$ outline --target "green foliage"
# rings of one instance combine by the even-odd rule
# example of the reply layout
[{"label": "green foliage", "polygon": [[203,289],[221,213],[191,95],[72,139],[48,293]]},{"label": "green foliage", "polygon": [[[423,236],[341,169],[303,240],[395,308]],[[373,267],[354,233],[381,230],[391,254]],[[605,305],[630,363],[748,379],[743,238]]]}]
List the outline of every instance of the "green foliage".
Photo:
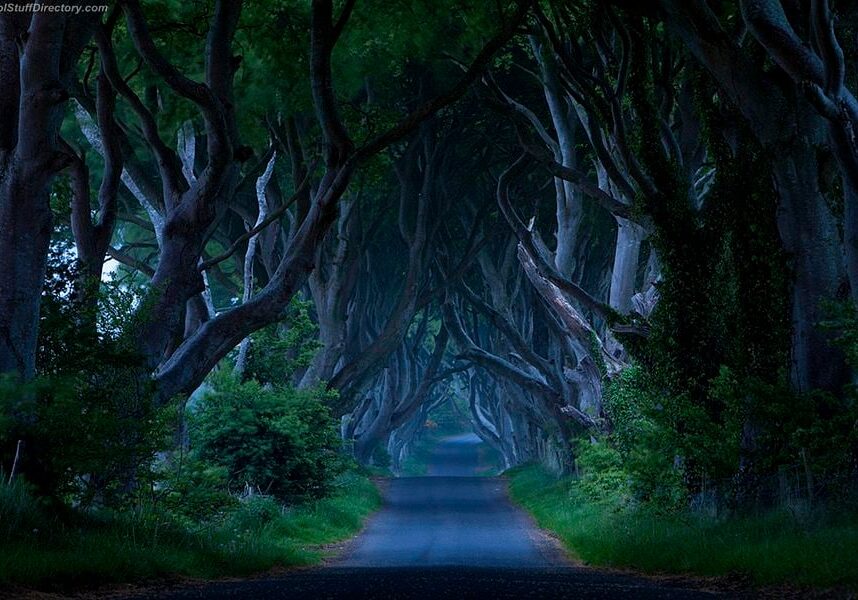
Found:
[{"label": "green foliage", "polygon": [[567,549],[588,564],[639,569],[648,573],[685,573],[706,576],[746,576],[759,585],[785,583],[816,586],[858,586],[858,517],[848,514],[826,520],[800,521],[785,511],[726,521],[685,514],[667,514],[654,512],[643,506],[627,506],[626,510],[617,510],[616,505],[592,501],[582,489],[582,480],[558,479],[538,466],[525,466],[507,472],[512,499],[533,514],[540,526],[556,533]]},{"label": "green foliage", "polygon": [[156,467],[155,479],[158,483],[158,488],[153,501],[171,514],[190,522],[217,520],[237,505],[238,499],[229,491],[229,472],[226,467],[214,465],[203,461],[192,455],[188,456],[182,454]]},{"label": "green foliage", "polygon": [[281,322],[259,330],[251,335],[251,347],[245,376],[264,384],[285,385],[291,381],[296,371],[309,365],[315,353],[321,347],[317,337],[318,327],[310,317],[309,313],[312,303],[300,299],[296,296],[292,301]]},{"label": "green foliage", "polygon": [[[89,387],[89,382],[82,377],[52,377],[39,379],[29,384],[20,384],[10,379],[0,379],[0,389],[7,426],[0,434],[3,464],[10,465],[19,439],[23,442],[19,469],[43,493],[58,499],[86,504],[93,502],[110,503],[121,501],[128,486],[146,480],[149,462],[164,444],[175,421],[175,412],[170,408],[154,409],[146,397],[132,397],[136,404],[129,407],[125,402],[129,396],[112,394],[109,387]],[[117,388],[128,380],[120,380],[121,373],[112,382]]]},{"label": "green foliage", "polygon": [[103,511],[89,515],[73,514],[62,520],[42,507],[19,482],[12,487],[0,483],[0,535],[5,534],[7,523],[17,518],[14,537],[0,538],[0,585],[20,584],[78,589],[82,586],[182,575],[211,578],[229,575],[246,575],[279,566],[297,566],[317,563],[325,556],[320,546],[346,538],[359,530],[365,518],[381,504],[378,490],[367,478],[348,472],[333,482],[331,496],[286,510],[268,497],[255,496],[236,502],[218,518],[200,523],[187,521],[156,505],[143,504],[136,511]]},{"label": "green foliage", "polygon": [[[683,454],[683,438],[676,433],[676,424],[669,419],[668,411],[677,408],[671,400],[660,393],[646,373],[639,367],[632,367],[608,384],[605,389],[604,406],[613,426],[612,433],[601,443],[615,448],[627,479],[622,488],[630,493],[636,502],[648,503],[655,509],[678,510],[687,500],[687,491],[684,485],[685,471],[682,462],[676,459]],[[586,467],[587,454],[583,454],[577,461]],[[685,454],[697,452],[696,445],[685,449]]]},{"label": "green foliage", "polygon": [[[765,508],[786,503],[778,476],[786,468],[802,471],[802,495],[808,503],[823,501],[835,508],[855,498],[853,474],[858,444],[858,412],[853,396],[841,398],[817,391],[801,394],[793,392],[783,378],[773,383],[752,375],[742,375],[723,365],[716,376],[706,384],[707,401],[720,407],[720,422],[714,422],[701,408],[688,400],[688,394],[670,395],[654,385],[655,378],[638,366],[627,370],[607,385],[604,403],[614,430],[598,443],[616,451],[628,482],[616,482],[617,494],[624,495],[628,489],[635,500],[658,510],[681,512],[688,507],[690,497],[708,488],[721,508]],[[606,480],[613,480],[612,465],[589,464],[594,445],[581,444],[577,463],[583,472],[606,469]],[[692,474],[686,469],[689,462],[697,468]]]},{"label": "green foliage", "polygon": [[43,508],[40,501],[33,496],[28,484],[22,478],[16,478],[7,483],[7,475],[0,470],[0,543],[7,543],[13,540],[20,539],[37,531],[44,526]]},{"label": "green foliage", "polygon": [[[696,494],[713,481],[726,490],[726,482],[741,472],[732,492],[738,495],[777,465],[756,460],[764,452],[754,433],[768,427],[762,413],[775,397],[781,405],[790,343],[789,304],[789,273],[776,224],[776,196],[771,183],[769,157],[741,126],[732,142],[722,134],[741,121],[734,108],[719,95],[705,75],[691,68],[687,76],[696,82],[695,110],[701,119],[702,135],[713,160],[713,180],[701,209],[689,202],[688,175],[664,157],[656,114],[658,82],[645,61],[635,63],[631,71],[630,102],[640,120],[634,134],[635,150],[660,192],[638,199],[638,205],[654,222],[652,241],[662,266],[662,280],[657,284],[660,300],[650,319],[651,333],[645,343],[630,343],[637,367],[608,385],[606,402],[615,430],[610,441],[621,451],[638,496],[660,498],[659,504],[679,501],[671,483],[666,489],[657,482],[680,472],[688,494]],[[785,440],[764,442],[767,449]],[[770,428],[772,436],[789,436]]]},{"label": "green foliage", "polygon": [[340,441],[329,411],[325,404],[329,394],[322,389],[298,390],[288,387],[264,386],[255,381],[240,383],[224,371],[214,378],[214,391],[205,396],[190,417],[191,445],[199,459],[227,470],[232,491],[240,491],[246,486],[285,500],[306,497],[320,497],[326,492],[329,481],[345,467],[339,451]]},{"label": "green foliage", "polygon": [[0,465],[10,465],[19,439],[24,443],[19,470],[43,493],[58,499],[85,504],[119,502],[125,491],[146,479],[149,462],[162,447],[175,421],[175,409],[153,407],[147,372],[124,334],[136,299],[134,292],[107,282],[89,302],[81,298],[81,287],[90,285],[84,281],[67,244],[60,242],[54,246],[49,257],[46,285],[43,293],[37,363],[40,375],[36,380],[23,384],[11,378],[0,378]]},{"label": "green foliage", "polygon": [[589,442],[583,441],[578,444],[578,451],[576,455],[576,465],[580,474],[578,486],[584,497],[593,502],[620,507],[631,501],[631,491],[629,487],[629,477],[624,468],[623,458],[620,452],[607,443],[594,441]]}]

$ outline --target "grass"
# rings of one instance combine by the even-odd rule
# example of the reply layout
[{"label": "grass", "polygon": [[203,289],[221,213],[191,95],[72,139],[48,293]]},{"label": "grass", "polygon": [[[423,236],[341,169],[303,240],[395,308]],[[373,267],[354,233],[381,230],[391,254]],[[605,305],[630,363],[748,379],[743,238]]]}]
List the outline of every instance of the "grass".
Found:
[{"label": "grass", "polygon": [[587,564],[631,568],[648,573],[676,573],[706,576],[742,575],[761,585],[784,584],[819,587],[858,587],[858,516],[846,516],[818,518],[812,521],[802,521],[783,511],[758,517],[726,520],[716,520],[688,515],[669,516],[649,513],[643,510],[617,510],[581,499],[573,479],[557,479],[538,466],[525,466],[507,472],[512,499],[533,515],[541,527],[554,532],[571,552]]},{"label": "grass", "polygon": [[[182,576],[205,578],[247,575],[277,567],[315,564],[324,558],[323,545],[345,539],[359,530],[364,519],[381,504],[378,489],[365,477],[349,473],[338,480],[335,492],[329,497],[284,510],[267,497],[244,503],[216,524],[207,526],[191,525],[147,514],[121,515],[99,520],[79,515],[72,519],[51,518],[34,506],[32,499],[8,486],[0,495],[0,541],[0,562],[0,584],[63,588],[100,584],[176,578]],[[13,542],[7,532],[10,526],[30,532],[26,537],[16,536]]]}]

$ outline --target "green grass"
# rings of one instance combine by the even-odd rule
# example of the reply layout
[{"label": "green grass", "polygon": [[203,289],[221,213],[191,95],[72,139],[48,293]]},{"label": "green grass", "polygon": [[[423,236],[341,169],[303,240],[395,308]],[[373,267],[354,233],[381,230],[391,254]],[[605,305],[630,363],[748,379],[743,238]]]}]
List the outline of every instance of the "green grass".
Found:
[{"label": "green grass", "polygon": [[573,554],[588,564],[636,569],[648,573],[679,573],[705,576],[742,575],[761,585],[782,584],[822,587],[858,587],[858,516],[821,517],[811,521],[798,520],[788,513],[774,513],[759,517],[728,520],[714,520],[690,515],[668,516],[648,513],[644,510],[618,510],[582,500],[572,479],[557,479],[539,467],[527,466],[508,471],[511,497],[534,516],[540,526],[555,533]]},{"label": "green grass", "polygon": [[27,536],[1,537],[0,550],[0,584],[63,588],[99,584],[175,578],[181,576],[204,578],[246,575],[276,567],[316,564],[326,556],[323,545],[345,539],[359,530],[364,519],[381,504],[378,489],[366,478],[352,473],[340,477],[333,495],[283,511],[269,499],[258,499],[240,506],[215,525],[203,526],[186,524],[148,514],[122,515],[100,520],[79,516],[61,520],[38,513],[8,490],[0,500],[0,535],[14,517],[16,528],[26,527]]}]

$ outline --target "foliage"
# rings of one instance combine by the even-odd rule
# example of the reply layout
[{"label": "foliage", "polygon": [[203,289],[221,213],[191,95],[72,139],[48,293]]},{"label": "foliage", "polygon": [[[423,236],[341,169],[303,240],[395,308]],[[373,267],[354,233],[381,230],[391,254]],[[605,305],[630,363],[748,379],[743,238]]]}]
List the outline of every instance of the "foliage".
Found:
[{"label": "foliage", "polygon": [[341,475],[332,485],[332,495],[284,511],[272,498],[257,496],[236,502],[218,518],[202,522],[185,520],[157,506],[143,505],[138,510],[121,512],[103,511],[86,515],[73,512],[62,520],[55,513],[44,510],[19,482],[12,487],[0,483],[0,535],[5,535],[7,518],[17,518],[22,531],[16,527],[16,536],[0,538],[0,586],[14,584],[76,588],[107,583],[185,575],[196,577],[215,577],[227,575],[245,575],[279,566],[296,566],[317,563],[325,555],[319,546],[347,538],[359,529],[364,520],[380,503],[379,492],[369,480],[354,473]]},{"label": "foliage", "polygon": [[632,568],[649,573],[684,573],[707,576],[744,576],[759,584],[776,584],[785,583],[814,586],[858,586],[858,519],[854,513],[803,522],[788,512],[775,512],[741,519],[719,520],[696,515],[657,513],[638,506],[617,510],[615,506],[593,501],[585,494],[579,479],[558,479],[538,466],[524,466],[508,472],[511,497],[535,517],[540,526],[554,532],[570,552],[590,565]]},{"label": "foliage", "polygon": [[18,477],[9,482],[5,473],[0,470],[0,543],[7,543],[38,531],[44,525],[44,508],[41,501],[33,496],[28,484],[22,479]]},{"label": "foliage", "polygon": [[216,520],[234,508],[238,502],[238,497],[229,492],[229,473],[226,467],[214,465],[201,460],[195,456],[178,453],[170,460],[164,462],[156,468],[155,479],[158,483],[157,489],[149,501],[154,505],[159,505],[168,512],[189,522]]},{"label": "foliage", "polygon": [[200,460],[227,469],[230,490],[236,492],[248,487],[284,500],[306,497],[321,497],[327,490],[329,481],[345,467],[339,451],[340,442],[329,411],[324,403],[329,396],[323,389],[299,390],[289,387],[262,385],[256,381],[238,382],[229,374],[224,372],[214,379],[214,391],[205,396],[190,417],[191,445]]},{"label": "foliage", "polygon": [[175,411],[172,407],[156,408],[151,404],[151,394],[141,361],[125,335],[136,296],[133,292],[107,282],[93,304],[82,303],[76,292],[81,275],[67,245],[58,242],[51,253],[46,287],[43,293],[38,356],[39,378],[24,385],[12,378],[0,378],[0,464],[10,465],[19,439],[23,442],[22,460],[19,468],[40,491],[55,498],[82,503],[117,501],[129,487],[145,480],[149,462],[164,444],[170,428],[175,425]]},{"label": "foliage", "polygon": [[[646,503],[652,508],[680,512],[688,508],[691,497],[709,490],[720,509],[756,509],[782,505],[786,500],[778,489],[778,473],[785,468],[802,470],[807,501],[823,501],[835,505],[854,500],[852,477],[855,461],[857,411],[853,400],[816,391],[803,394],[795,393],[784,383],[769,383],[757,377],[738,375],[728,367],[723,366],[706,388],[710,401],[722,407],[723,421],[716,425],[684,397],[676,398],[660,392],[653,384],[653,378],[638,366],[629,369],[606,386],[605,409],[613,425],[611,433],[594,445],[582,444],[578,458],[579,468],[584,472],[602,470],[606,465],[590,464],[593,448],[603,444],[617,453],[617,464],[628,479],[616,488],[619,494],[629,489],[636,502]],[[699,469],[693,481],[685,469],[686,461],[692,461]],[[753,471],[740,476],[740,465],[753,464]],[[753,444],[746,443],[748,435],[753,435]],[[614,477],[608,468],[605,478]]]},{"label": "foliage", "polygon": [[[772,189],[769,157],[741,125],[733,141],[723,134],[728,124],[740,122],[734,106],[720,96],[704,76],[693,70],[687,75],[699,84],[695,100],[703,135],[713,159],[714,179],[701,209],[689,204],[686,179],[679,165],[667,163],[661,152],[654,110],[654,73],[640,66],[631,100],[642,119],[636,135],[638,152],[663,194],[641,199],[640,206],[654,221],[653,243],[662,264],[662,279],[658,284],[660,300],[651,318],[651,333],[644,344],[630,344],[638,367],[610,385],[607,401],[617,420],[615,437],[637,480],[655,482],[659,473],[671,474],[681,471],[688,494],[698,493],[711,481],[723,482],[740,474],[733,492],[737,499],[760,477],[771,473],[771,465],[757,460],[755,433],[767,424],[760,419],[771,398],[789,390],[784,381],[790,341],[789,312],[789,272],[776,225],[776,195]],[[661,494],[645,484],[656,497]]]},{"label": "foliage", "polygon": [[246,372],[246,376],[264,384],[285,385],[291,381],[297,371],[308,366],[320,345],[317,337],[318,327],[310,317],[311,303],[295,297],[281,322],[262,329],[251,336],[251,348]]}]

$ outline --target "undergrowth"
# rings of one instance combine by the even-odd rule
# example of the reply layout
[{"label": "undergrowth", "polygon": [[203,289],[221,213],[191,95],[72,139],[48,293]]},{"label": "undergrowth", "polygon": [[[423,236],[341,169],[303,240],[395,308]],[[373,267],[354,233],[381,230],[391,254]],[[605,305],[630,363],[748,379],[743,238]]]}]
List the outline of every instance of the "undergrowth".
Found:
[{"label": "undergrowth", "polygon": [[508,471],[511,497],[534,516],[540,526],[555,533],[572,553],[584,562],[593,565],[630,568],[649,573],[677,573],[707,576],[742,575],[761,585],[786,584],[826,587],[837,586],[858,587],[858,515],[815,514],[802,516],[785,511],[778,511],[752,517],[716,519],[685,513],[660,513],[641,507],[623,507],[589,500],[580,489],[580,481],[570,478],[558,479],[540,467],[529,465]]},{"label": "undergrowth", "polygon": [[162,511],[139,510],[81,513],[70,510],[60,513],[38,503],[21,483],[0,484],[0,585],[64,587],[175,578],[181,576],[204,578],[245,575],[279,566],[309,565],[320,561],[324,556],[322,545],[344,539],[359,530],[364,520],[381,503],[377,489],[365,476],[345,472],[334,481],[331,495],[286,508],[268,496],[252,496],[241,500],[218,518],[206,523],[193,523]]}]

